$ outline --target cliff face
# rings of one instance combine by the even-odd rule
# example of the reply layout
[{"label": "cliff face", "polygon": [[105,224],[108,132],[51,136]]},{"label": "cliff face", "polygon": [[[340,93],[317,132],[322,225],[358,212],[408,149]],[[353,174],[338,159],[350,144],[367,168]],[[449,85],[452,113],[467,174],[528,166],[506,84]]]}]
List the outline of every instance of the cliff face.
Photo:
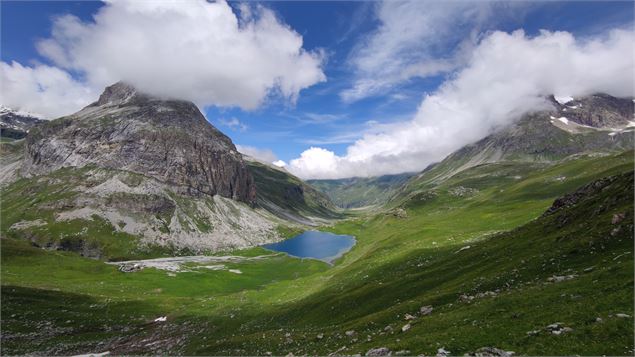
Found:
[{"label": "cliff face", "polygon": [[76,113],[35,127],[27,136],[24,159],[21,172],[26,176],[47,174],[64,167],[81,167],[88,166],[129,171],[150,177],[170,186],[179,193],[194,196],[217,195],[253,204],[256,198],[256,188],[249,170],[229,138],[212,126],[193,103],[179,100],[166,100],[149,96],[139,92],[129,85],[119,82],[105,89],[99,100]]}]

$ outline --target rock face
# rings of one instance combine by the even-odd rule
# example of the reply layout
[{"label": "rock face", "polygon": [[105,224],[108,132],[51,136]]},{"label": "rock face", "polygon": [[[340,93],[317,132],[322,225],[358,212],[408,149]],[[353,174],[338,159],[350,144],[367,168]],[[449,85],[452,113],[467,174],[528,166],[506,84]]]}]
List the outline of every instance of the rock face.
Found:
[{"label": "rock face", "polygon": [[597,128],[619,128],[623,127],[633,120],[634,110],[633,100],[625,98],[618,98],[603,94],[596,94],[580,98],[573,98],[565,103],[560,103],[553,97],[550,98],[561,118],[563,116],[579,124]]},{"label": "rock face", "polygon": [[120,82],[105,89],[99,100],[74,114],[45,123],[34,128],[27,137],[22,172],[26,176],[46,174],[65,167],[78,167],[93,166],[101,168],[123,170],[147,176],[174,187],[179,193],[193,196],[218,195],[252,204],[256,201],[256,188],[251,174],[230,139],[211,125],[192,102],[161,99],[142,94],[128,84]]}]

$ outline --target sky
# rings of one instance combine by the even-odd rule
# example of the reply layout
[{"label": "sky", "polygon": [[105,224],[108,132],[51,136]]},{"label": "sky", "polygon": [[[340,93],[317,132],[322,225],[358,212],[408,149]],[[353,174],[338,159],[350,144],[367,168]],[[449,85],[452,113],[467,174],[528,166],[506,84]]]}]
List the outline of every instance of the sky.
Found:
[{"label": "sky", "polygon": [[52,119],[75,112],[96,99],[105,86],[124,79],[142,91],[158,96],[190,100],[196,103],[211,123],[229,136],[241,152],[282,166],[302,178],[336,178],[416,172],[532,111],[546,108],[546,95],[579,96],[602,91],[615,96],[633,96],[634,62],[633,2],[561,2],[341,1],[203,2],[148,1],[59,1],[1,1],[0,104]]}]

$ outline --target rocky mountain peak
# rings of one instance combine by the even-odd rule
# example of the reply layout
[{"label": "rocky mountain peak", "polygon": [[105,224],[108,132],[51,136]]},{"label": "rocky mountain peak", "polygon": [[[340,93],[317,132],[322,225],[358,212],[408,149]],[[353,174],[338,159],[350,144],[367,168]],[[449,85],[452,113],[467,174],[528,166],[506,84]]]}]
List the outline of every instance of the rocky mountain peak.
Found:
[{"label": "rocky mountain peak", "polygon": [[27,137],[22,173],[28,176],[45,174],[64,167],[75,167],[94,166],[102,168],[128,171],[150,177],[170,186],[175,191],[196,196],[201,194],[218,195],[250,203],[255,203],[256,188],[250,172],[230,139],[210,124],[193,103],[179,100],[164,100],[141,93],[129,84],[119,82],[106,88],[98,101],[74,114],[48,122],[34,128]]},{"label": "rocky mountain peak", "polygon": [[124,104],[130,101],[137,95],[141,95],[135,87],[123,81],[118,82],[105,88],[103,92],[100,96],[97,102],[96,101],[93,105],[99,106],[104,105],[111,105]]}]

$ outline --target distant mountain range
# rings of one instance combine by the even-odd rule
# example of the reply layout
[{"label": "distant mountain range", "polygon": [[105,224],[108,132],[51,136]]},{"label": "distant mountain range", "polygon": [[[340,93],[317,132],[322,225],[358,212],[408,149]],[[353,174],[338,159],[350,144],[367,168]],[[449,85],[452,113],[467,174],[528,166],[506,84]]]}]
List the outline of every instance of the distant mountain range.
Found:
[{"label": "distant mountain range", "polygon": [[42,118],[34,114],[26,112],[19,111],[0,105],[0,138],[17,139],[21,139],[26,136],[30,128],[39,123],[43,122]]}]

